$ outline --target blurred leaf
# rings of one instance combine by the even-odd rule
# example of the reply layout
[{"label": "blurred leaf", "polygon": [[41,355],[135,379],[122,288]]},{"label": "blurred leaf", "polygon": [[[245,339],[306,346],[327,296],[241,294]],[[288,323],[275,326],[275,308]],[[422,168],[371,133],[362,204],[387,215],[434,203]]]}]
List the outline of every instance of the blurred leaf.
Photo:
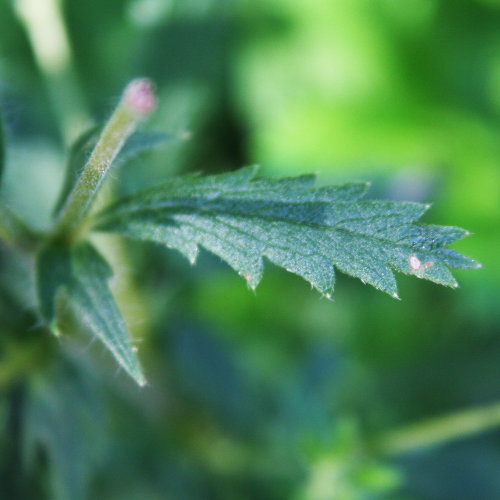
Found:
[{"label": "blurred leaf", "polygon": [[26,452],[30,462],[35,460],[37,447],[41,447],[49,460],[49,486],[53,500],[66,500],[70,498],[77,500],[82,500],[86,499],[85,460],[84,451],[85,443],[82,433],[82,427],[78,413],[81,408],[80,404],[64,382],[60,381],[56,391],[49,387],[37,388],[30,401],[28,410],[27,427]]},{"label": "blurred leaf", "polygon": [[145,385],[145,380],[124,321],[107,285],[107,281],[113,274],[107,263],[90,244],[84,243],[71,249],[50,246],[42,250],[37,262],[39,303],[42,315],[52,329],[57,332],[58,309],[59,301],[67,299],[72,309],[87,328],[99,338],[119,363],[139,385]]},{"label": "blurred leaf", "polygon": [[118,164],[122,164],[143,152],[175,140],[180,138],[177,135],[154,131],[150,131],[148,132],[137,132],[130,137],[115,161]]},{"label": "blurred leaf", "polygon": [[255,179],[256,167],[248,167],[231,173],[204,177],[192,176],[171,180],[123,199],[101,213],[96,226],[100,230],[118,232],[134,238],[159,242],[179,250],[194,264],[201,245],[223,259],[245,278],[251,288],[255,288],[263,275],[263,257],[306,279],[319,291],[328,296],[333,292],[335,279],[334,267],[396,297],[397,285],[392,269],[452,287],[458,286],[448,268],[476,268],[478,263],[444,246],[467,235],[467,231],[453,227],[412,224],[428,209],[428,205],[406,202],[376,201],[360,201],[368,186],[360,183],[314,188],[315,177],[311,175],[273,180]]},{"label": "blurred leaf", "polygon": [[26,405],[24,451],[25,462],[34,470],[37,466],[36,461],[41,459],[39,451],[48,462],[42,464],[42,472],[45,477],[45,464],[48,465],[48,471],[50,498],[56,500],[82,500],[87,499],[88,475],[92,467],[96,466],[107,444],[107,439],[100,390],[88,368],[81,363],[81,359],[72,360],[68,358],[55,364],[49,372],[31,382]]},{"label": "blurred leaf", "polygon": [[169,362],[176,367],[179,373],[179,385],[189,394],[216,413],[219,419],[225,422],[224,426],[230,429],[252,428],[256,421],[255,409],[258,404],[252,391],[246,374],[238,364],[234,353],[230,349],[230,345],[213,336],[210,332],[192,326],[180,329],[173,337],[170,347],[173,359]]},{"label": "blurred leaf", "polygon": [[1,114],[0,116],[0,183],[1,181],[5,162],[5,137],[3,121]]},{"label": "blurred leaf", "polygon": [[389,499],[388,495],[401,485],[401,473],[391,465],[386,465],[366,453],[363,444],[363,437],[360,432],[359,423],[351,417],[343,417],[337,421],[331,436],[316,441],[312,440],[307,443],[307,474],[301,495],[297,498],[301,500],[324,500],[328,499],[343,500],[376,500]]},{"label": "blurred leaf", "polygon": [[[101,127],[95,126],[84,132],[75,142],[71,148],[69,154],[69,160],[66,169],[65,179],[61,193],[55,208],[55,213],[59,212],[66,201],[79,175],[98,139]],[[124,163],[143,152],[175,139],[177,136],[159,132],[137,132],[130,137],[114,161],[115,166]]]}]

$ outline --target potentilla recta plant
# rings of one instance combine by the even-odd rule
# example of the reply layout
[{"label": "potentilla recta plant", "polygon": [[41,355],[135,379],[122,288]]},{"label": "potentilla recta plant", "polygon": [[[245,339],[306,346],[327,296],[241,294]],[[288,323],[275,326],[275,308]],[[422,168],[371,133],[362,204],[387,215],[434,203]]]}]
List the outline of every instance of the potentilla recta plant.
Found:
[{"label": "potentilla recta plant", "polygon": [[[146,79],[136,79],[127,85],[117,107],[100,133],[93,129],[82,134],[71,150],[63,188],[55,207],[53,229],[43,234],[37,234],[17,215],[0,201],[0,236],[2,243],[34,255],[39,313],[44,323],[57,335],[70,333],[61,326],[60,315],[69,308],[76,319],[103,343],[123,369],[140,385],[147,383],[133,341],[108,285],[113,270],[88,238],[94,232],[117,233],[129,238],[157,243],[179,251],[194,265],[201,246],[226,261],[254,290],[262,278],[265,257],[273,263],[304,278],[325,297],[331,298],[335,285],[335,269],[352,276],[399,299],[394,270],[454,288],[458,286],[449,268],[477,268],[481,265],[447,246],[468,235],[467,231],[457,227],[423,224],[418,221],[429,208],[428,204],[394,201],[363,201],[368,183],[351,183],[315,188],[315,175],[274,179],[258,178],[258,168],[253,166],[223,174],[207,176],[193,174],[167,179],[162,183],[142,190],[96,209],[96,198],[113,165],[120,158],[156,144],[161,136],[136,132],[142,121],[154,111],[156,102],[152,83]],[[82,163],[83,151],[92,142],[92,154]],[[3,165],[3,140],[0,140],[0,172]]]}]

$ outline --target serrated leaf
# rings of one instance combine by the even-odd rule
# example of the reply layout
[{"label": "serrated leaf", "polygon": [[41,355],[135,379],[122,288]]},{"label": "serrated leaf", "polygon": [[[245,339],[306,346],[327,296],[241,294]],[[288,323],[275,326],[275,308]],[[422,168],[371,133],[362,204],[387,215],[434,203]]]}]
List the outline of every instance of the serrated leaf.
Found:
[{"label": "serrated leaf", "polygon": [[42,250],[37,259],[37,280],[40,309],[43,317],[50,327],[57,333],[57,302],[62,298],[66,299],[86,328],[96,335],[113,355],[118,362],[139,385],[144,385],[145,381],[125,323],[106,283],[113,274],[109,266],[90,243],[83,243],[71,249],[63,247],[49,246]]},{"label": "serrated leaf", "polygon": [[[91,128],[86,131],[75,141],[70,150],[68,163],[66,169],[65,178],[62,189],[54,210],[55,215],[59,212],[66,201],[79,175],[98,139],[101,128],[96,126]],[[149,131],[151,132],[137,132],[130,137],[118,155],[114,162],[115,166],[124,163],[143,152],[152,149],[170,141],[174,140],[176,136],[160,132]]]},{"label": "serrated leaf", "polygon": [[123,199],[101,213],[97,220],[96,229],[121,233],[130,237],[162,243],[183,253],[191,262],[195,262],[200,245],[219,256],[244,277],[253,289],[259,282],[263,272],[263,257],[304,278],[323,294],[329,296],[334,290],[336,268],[396,297],[397,289],[393,269],[451,287],[458,286],[448,267],[471,268],[480,266],[474,261],[444,246],[467,235],[466,231],[453,227],[415,224],[429,206],[417,203],[385,201],[361,201],[368,185],[360,183],[314,188],[314,175],[274,180],[255,179],[256,167],[248,167],[231,173],[204,177],[191,176],[171,180]]}]

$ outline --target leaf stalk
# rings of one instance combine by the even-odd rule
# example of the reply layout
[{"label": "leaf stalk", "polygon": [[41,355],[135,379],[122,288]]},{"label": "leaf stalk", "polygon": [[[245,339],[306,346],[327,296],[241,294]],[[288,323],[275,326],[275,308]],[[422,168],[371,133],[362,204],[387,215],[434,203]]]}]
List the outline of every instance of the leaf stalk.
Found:
[{"label": "leaf stalk", "polygon": [[489,405],[473,408],[419,422],[402,428],[391,431],[375,440],[372,445],[378,455],[396,455],[413,451],[422,448],[434,446],[471,436],[500,427],[500,403],[496,402]]}]

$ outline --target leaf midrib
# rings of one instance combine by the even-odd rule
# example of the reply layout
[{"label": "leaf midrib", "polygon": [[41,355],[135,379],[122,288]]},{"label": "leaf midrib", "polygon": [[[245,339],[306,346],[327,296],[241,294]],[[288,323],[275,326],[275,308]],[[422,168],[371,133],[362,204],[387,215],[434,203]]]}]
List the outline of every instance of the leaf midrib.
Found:
[{"label": "leaf midrib", "polygon": [[[382,243],[387,243],[411,250],[416,247],[406,243],[400,243],[406,236],[396,241],[376,236],[372,234],[359,233],[349,229],[337,227],[345,222],[364,221],[368,222],[373,219],[383,218],[383,215],[375,215],[367,217],[356,217],[344,219],[333,225],[329,225],[309,222],[305,221],[295,221],[292,219],[288,219],[263,215],[253,215],[249,213],[234,212],[219,210],[199,208],[195,208],[188,206],[181,206],[177,205],[175,213],[169,214],[165,214],[171,221],[175,215],[192,215],[209,216],[221,222],[219,216],[231,216],[235,218],[252,219],[257,219],[272,222],[281,222],[300,227],[307,226],[312,228],[345,233],[357,238],[368,239]],[[145,213],[150,215],[154,208],[149,207],[139,209],[139,210],[120,213],[118,216],[112,215],[110,219],[116,218],[121,219],[125,219],[129,216],[137,216]],[[385,226],[384,230],[413,224],[410,222],[403,222]],[[404,216],[404,213],[394,213],[386,218]],[[299,202],[301,203],[292,203],[296,205],[307,203],[323,203],[327,206],[328,202]],[[348,204],[351,202],[333,202],[336,203]],[[425,252],[431,253],[436,249],[432,249]],[[110,223],[104,219],[104,225]],[[237,229],[232,226],[228,226],[235,230]],[[180,224],[187,224],[184,221]]]}]

